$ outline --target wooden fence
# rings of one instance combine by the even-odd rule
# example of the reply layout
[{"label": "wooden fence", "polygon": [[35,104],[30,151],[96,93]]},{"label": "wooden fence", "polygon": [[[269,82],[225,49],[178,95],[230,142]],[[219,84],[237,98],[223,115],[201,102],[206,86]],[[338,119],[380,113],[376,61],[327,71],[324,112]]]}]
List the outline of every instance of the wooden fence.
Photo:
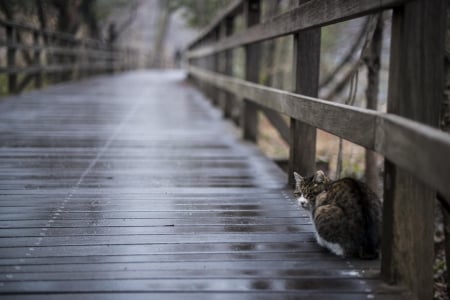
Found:
[{"label": "wooden fence", "polygon": [[0,67],[0,75],[5,74],[8,79],[8,93],[19,93],[34,81],[34,86],[39,89],[47,78],[52,81],[62,81],[74,79],[101,73],[118,71],[137,67],[140,56],[137,50],[129,48],[117,48],[102,41],[87,39],[81,39],[69,34],[44,30],[21,24],[0,20],[0,28],[4,29],[5,39],[0,41],[0,49],[3,48],[6,53],[6,65]]},{"label": "wooden fence", "polygon": [[[383,231],[381,274],[386,283],[407,285],[419,299],[432,299],[434,248],[434,211],[436,192],[441,196],[444,206],[450,207],[450,135],[438,130],[439,112],[444,90],[444,36],[446,25],[446,0],[299,0],[297,5],[289,10],[264,22],[260,23],[261,7],[260,0],[235,1],[190,44],[187,52],[189,77],[215,99],[224,94],[225,100],[223,106],[225,116],[230,116],[233,109],[239,107],[244,138],[253,141],[257,139],[257,111],[261,110],[276,120],[275,111],[291,117],[290,139],[289,175],[295,170],[302,174],[311,174],[315,167],[316,127],[377,152],[385,157]],[[392,24],[388,103],[387,113],[343,105],[317,99],[318,89],[321,27],[351,19],[381,12],[392,8]],[[294,92],[283,91],[258,84],[260,53],[259,42],[287,35],[294,35]],[[245,81],[232,77],[232,50],[244,46],[245,56]],[[244,13],[247,29],[233,33],[234,19]]]}]

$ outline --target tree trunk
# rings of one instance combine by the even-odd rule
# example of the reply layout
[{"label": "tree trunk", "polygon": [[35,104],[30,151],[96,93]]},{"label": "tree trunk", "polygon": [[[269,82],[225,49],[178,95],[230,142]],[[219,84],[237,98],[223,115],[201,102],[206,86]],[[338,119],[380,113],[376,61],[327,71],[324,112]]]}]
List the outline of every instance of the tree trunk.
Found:
[{"label": "tree trunk", "polygon": [[161,11],[159,17],[156,35],[154,47],[153,52],[153,59],[152,66],[158,68],[163,66],[162,62],[164,58],[164,43],[166,38],[170,17],[170,1],[164,0],[159,0],[159,4]]},{"label": "tree trunk", "polygon": [[8,20],[12,20],[14,19],[14,15],[10,6],[6,1],[0,1],[0,8],[4,14],[5,16]]},{"label": "tree trunk", "polygon": [[40,23],[40,29],[45,30],[47,29],[47,18],[45,13],[44,2],[43,0],[36,0],[36,5],[38,14],[38,18]]},{"label": "tree trunk", "polygon": [[91,0],[83,0],[80,8],[83,15],[83,17],[87,26],[89,30],[89,36],[94,39],[99,39],[102,37],[101,36],[97,20],[97,15],[96,17],[94,9],[95,3],[95,1]]}]

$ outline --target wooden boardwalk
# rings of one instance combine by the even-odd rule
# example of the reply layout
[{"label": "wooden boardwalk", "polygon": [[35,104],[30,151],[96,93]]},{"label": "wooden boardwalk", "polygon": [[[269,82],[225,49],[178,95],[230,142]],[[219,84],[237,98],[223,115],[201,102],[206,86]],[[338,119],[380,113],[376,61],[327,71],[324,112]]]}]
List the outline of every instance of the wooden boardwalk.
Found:
[{"label": "wooden boardwalk", "polygon": [[378,280],[378,261],[344,260],[331,255],[314,243],[311,222],[286,187],[285,175],[252,145],[242,142],[233,130],[198,92],[183,82],[181,72],[135,72],[60,85],[0,101],[0,298],[9,299],[295,299],[303,297],[310,299],[396,299],[404,296],[401,290],[389,288]]}]

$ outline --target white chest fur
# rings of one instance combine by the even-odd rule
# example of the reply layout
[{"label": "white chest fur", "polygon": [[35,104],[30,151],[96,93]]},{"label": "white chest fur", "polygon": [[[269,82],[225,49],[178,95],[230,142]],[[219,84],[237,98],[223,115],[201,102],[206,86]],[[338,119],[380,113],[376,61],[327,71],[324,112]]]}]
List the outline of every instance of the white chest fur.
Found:
[{"label": "white chest fur", "polygon": [[309,209],[309,203],[307,199],[303,197],[303,194],[302,196],[298,198],[298,201],[301,206],[306,209],[311,220],[313,224],[314,232],[316,240],[319,245],[328,249],[334,254],[339,256],[343,256],[344,255],[344,251],[342,247],[338,244],[336,243],[332,243],[327,241],[320,236],[315,226],[313,217],[310,210]]}]

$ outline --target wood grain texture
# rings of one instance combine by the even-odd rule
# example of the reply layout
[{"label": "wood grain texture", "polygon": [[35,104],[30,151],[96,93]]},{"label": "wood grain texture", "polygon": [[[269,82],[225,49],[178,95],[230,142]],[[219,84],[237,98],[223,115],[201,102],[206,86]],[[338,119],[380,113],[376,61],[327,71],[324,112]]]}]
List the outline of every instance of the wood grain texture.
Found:
[{"label": "wood grain texture", "polygon": [[[224,115],[227,119],[232,117],[232,113],[234,109],[236,104],[236,99],[235,101],[234,96],[232,93],[226,92],[225,97],[225,101],[223,109],[224,111]],[[233,74],[233,50],[229,50],[224,53],[225,59],[224,66],[225,64],[224,74],[230,76]],[[226,17],[223,24],[224,28],[225,36],[232,36],[234,29],[234,17]]]},{"label": "wood grain texture", "polygon": [[412,0],[383,0],[379,1],[367,0],[313,0],[282,14],[270,19],[265,22],[234,35],[215,44],[210,44],[196,49],[191,47],[187,55],[189,57],[199,57],[253,43],[275,38],[311,28],[324,26],[354,18],[374,13],[410,2]]},{"label": "wood grain texture", "polygon": [[[258,113],[256,105],[244,98],[241,108],[241,120],[242,134],[244,139],[255,142],[258,140]],[[244,50],[245,56],[245,78],[247,81],[259,83],[259,78],[261,51],[259,44],[251,44],[245,46]],[[261,0],[246,0],[244,7],[244,11],[246,19],[246,24],[247,28],[253,27],[259,23],[261,18]]]},{"label": "wood grain texture", "polygon": [[189,44],[187,47],[188,49],[192,48],[196,46],[202,41],[206,38],[205,37],[218,27],[219,27],[222,22],[226,19],[229,18],[233,18],[237,11],[238,11],[243,8],[244,2],[244,0],[234,0],[229,4],[230,5],[226,8],[216,17],[214,19],[207,27],[203,29],[201,33],[191,42]]},{"label": "wood grain texture", "polygon": [[[285,91],[222,75],[207,71],[193,66],[189,66],[189,71],[192,76],[196,77],[200,80],[214,84],[233,93],[240,98],[250,99],[258,104],[266,107],[301,121],[314,127],[320,128],[334,134],[350,140],[367,148],[374,149],[376,119],[379,113],[365,109],[347,106]],[[359,123],[358,127],[352,126]]]},{"label": "wood grain texture", "polygon": [[[7,68],[11,69],[16,68],[16,56],[17,50],[14,48],[8,48],[7,51]],[[11,95],[17,92],[17,74],[15,73],[7,73],[9,74],[8,79],[8,91]],[[12,26],[7,26],[6,29],[6,36],[8,43],[13,44],[15,44],[17,39],[17,35],[16,28]]]},{"label": "wood grain texture", "polygon": [[284,174],[253,145],[243,142],[198,91],[184,84],[182,72],[166,71],[141,71],[57,85],[17,97],[10,97],[0,102],[0,298],[11,299],[194,299],[349,299],[408,299],[404,289],[386,288],[379,279],[379,262],[341,259],[320,248],[314,241],[313,228],[305,212],[285,187]]},{"label": "wood grain texture", "polygon": [[[316,28],[300,32],[294,35],[294,85],[296,93],[312,97],[317,97],[319,88],[320,60],[321,28]],[[316,165],[316,128],[291,117],[290,126],[290,151],[288,167],[288,182],[292,187],[296,184],[292,173],[296,172],[304,176],[309,176],[314,174]],[[308,3],[302,0],[298,3],[303,4]]]},{"label": "wood grain texture", "polygon": [[[406,170],[415,174],[419,178],[445,195],[446,199],[450,199],[450,188],[446,179],[450,177],[449,169],[450,135],[428,126],[394,115],[381,113],[370,110],[357,108],[288,92],[213,73],[194,67],[190,66],[189,71],[192,75],[200,80],[209,82],[237,95],[252,100],[258,104],[294,118],[314,127],[322,129],[367,148],[376,151]],[[409,155],[413,153],[419,156]]]},{"label": "wood grain texture", "polygon": [[[388,101],[388,112],[406,117],[415,121],[433,126],[438,126],[440,105],[443,95],[444,85],[443,69],[446,10],[447,1],[431,1],[420,0],[406,4],[402,7],[395,9],[393,15],[391,56]],[[425,157],[415,156],[415,170],[405,169],[395,165],[396,161],[387,160],[385,168],[384,216],[382,273],[384,278],[390,282],[406,284],[419,299],[431,299],[433,295],[434,227],[434,210],[436,191],[424,184],[420,178],[424,178],[423,174],[409,171],[421,171],[418,167],[424,164],[424,160],[433,160],[433,150],[429,148]],[[390,143],[390,152],[399,151],[394,148],[398,143],[405,145],[405,140],[398,130],[391,126],[385,146]],[[418,145],[410,149],[401,151],[407,160],[412,160],[411,155],[424,153],[416,150]],[[414,140],[419,143],[416,132],[409,132],[409,141]],[[442,163],[448,163],[448,156]],[[437,187],[438,183],[431,187]]]},{"label": "wood grain texture", "polygon": [[[34,50],[34,64],[39,67],[42,65],[42,52],[40,48],[41,39],[41,35],[37,32],[33,32],[33,45],[38,48]],[[42,72],[37,72],[35,76],[35,88],[42,88],[42,84],[43,76]]]},{"label": "wood grain texture", "polygon": [[[104,73],[124,70],[136,67],[140,55],[137,51],[129,48],[112,48],[103,41],[88,39],[82,40],[74,36],[62,33],[46,31],[17,23],[0,20],[0,26],[6,30],[7,41],[2,41],[0,46],[6,47],[7,65],[0,68],[0,74],[8,75],[9,93],[21,93],[35,78],[35,87],[41,87],[45,75],[49,75],[47,79],[53,82],[59,82],[74,79],[80,79],[83,75]],[[16,56],[19,51],[28,53],[25,65],[16,63]],[[24,44],[22,39],[18,39],[24,32],[32,37],[33,44]],[[42,59],[42,55],[46,55],[46,59]],[[17,78],[21,78],[20,83]]]},{"label": "wood grain texture", "polygon": [[[447,0],[429,1],[424,0],[408,1],[304,0],[300,0],[298,6],[261,24],[249,28],[216,43],[190,49],[188,57],[200,57],[243,46],[248,48],[258,42],[294,33],[296,40],[296,94],[261,86],[246,77],[247,81],[222,76],[196,68],[190,68],[189,72],[200,80],[210,83],[235,94],[239,98],[245,99],[244,104],[249,107],[251,102],[291,117],[291,157],[289,173],[296,169],[303,174],[313,173],[314,165],[315,126],[382,154],[386,157],[385,174],[385,190],[382,256],[382,277],[389,283],[406,285],[418,300],[432,298],[434,206],[436,191],[449,202],[450,196],[450,187],[447,182],[450,177],[450,135],[433,128],[437,127],[443,88],[443,64],[445,27]],[[318,56],[320,52],[320,38],[312,34],[316,28],[384,10],[394,7],[389,85],[388,114],[329,103],[316,98]],[[300,158],[300,148],[305,154]]]},{"label": "wood grain texture", "polygon": [[450,162],[447,158],[450,152],[450,135],[434,128],[430,126],[422,125],[418,126],[418,123],[410,120],[393,115],[383,115],[378,122],[377,133],[376,151],[383,154],[401,168],[408,171],[413,174],[426,184],[433,187],[438,190],[444,195],[446,199],[450,199],[450,190],[448,187],[448,171],[450,167]]}]

